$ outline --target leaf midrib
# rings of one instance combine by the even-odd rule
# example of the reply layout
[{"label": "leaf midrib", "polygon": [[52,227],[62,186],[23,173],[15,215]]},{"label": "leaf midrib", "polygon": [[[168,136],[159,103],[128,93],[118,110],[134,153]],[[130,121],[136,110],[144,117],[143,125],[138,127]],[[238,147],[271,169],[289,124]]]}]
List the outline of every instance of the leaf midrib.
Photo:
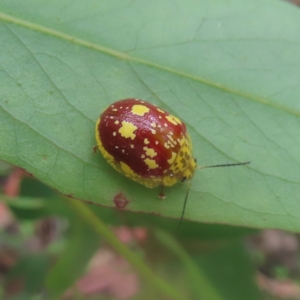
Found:
[{"label": "leaf midrib", "polygon": [[0,20],[24,27],[36,31],[53,36],[90,49],[96,50],[102,53],[115,57],[119,59],[130,61],[162,70],[176,75],[190,79],[194,81],[199,82],[223,91],[224,92],[242,97],[258,103],[272,107],[280,111],[283,111],[295,116],[300,117],[300,111],[286,107],[286,106],[275,103],[268,99],[240,91],[212,81],[205,78],[186,73],[166,66],[135,57],[129,55],[122,52],[118,51],[96,44],[87,41],[65,33],[31,22],[0,12]]}]

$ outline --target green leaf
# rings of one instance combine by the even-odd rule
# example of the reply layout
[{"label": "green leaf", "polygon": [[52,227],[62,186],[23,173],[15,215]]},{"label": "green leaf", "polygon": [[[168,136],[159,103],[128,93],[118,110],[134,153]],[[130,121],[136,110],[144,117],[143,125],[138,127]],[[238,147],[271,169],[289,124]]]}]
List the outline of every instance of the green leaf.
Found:
[{"label": "green leaf", "polygon": [[85,271],[87,263],[96,250],[99,248],[100,240],[98,236],[84,223],[74,219],[71,225],[72,228],[71,237],[62,255],[52,269],[47,273],[46,284],[50,294],[50,299],[57,299],[57,296],[60,295],[76,281]]},{"label": "green leaf", "polygon": [[186,270],[187,275],[189,283],[193,290],[194,296],[193,298],[202,299],[221,300],[223,299],[213,285],[209,281],[206,277],[204,273],[200,270],[189,255],[181,245],[167,233],[161,230],[155,231],[155,236],[163,245],[180,258]]},{"label": "green leaf", "polygon": [[299,43],[300,11],[295,7],[281,1],[259,0],[244,2],[236,0],[210,2],[202,0],[175,1],[171,0],[157,1],[71,1],[3,0],[0,4],[0,121],[0,158],[25,169],[47,184],[65,194],[109,207],[115,207],[115,197],[122,193],[129,202],[125,209],[158,214],[166,217],[179,218],[187,188],[183,183],[166,190],[167,200],[157,201],[158,189],[150,190],[125,178],[113,170],[99,153],[93,154],[95,122],[107,105],[117,100],[132,97],[142,98],[158,105],[186,121],[194,145],[194,154],[200,165],[251,161],[251,165],[232,168],[209,169],[197,172],[193,180],[185,217],[193,221],[267,228],[273,227],[296,231],[300,229],[300,174],[299,170],[300,154],[299,62],[300,52]]},{"label": "green leaf", "polygon": [[261,299],[261,295],[255,282],[255,273],[251,262],[248,253],[246,253],[244,245],[240,242],[234,242],[216,251],[212,251],[203,255],[194,258],[197,263],[197,265],[206,276],[213,286],[220,294],[224,300],[235,300],[244,299],[246,300]]},{"label": "green leaf", "polygon": [[1,198],[11,210],[15,216],[18,220],[33,220],[38,219],[44,217],[48,215],[46,209],[45,204],[46,204],[44,200],[43,199],[24,197],[16,198],[12,199],[8,198],[4,198],[3,195]]},{"label": "green leaf", "polygon": [[28,255],[20,259],[10,272],[8,276],[9,280],[12,280],[18,278],[22,278],[24,281],[24,292],[30,294],[34,293],[41,292],[45,278],[45,275],[49,267],[49,259],[43,254],[35,254],[33,255]]}]

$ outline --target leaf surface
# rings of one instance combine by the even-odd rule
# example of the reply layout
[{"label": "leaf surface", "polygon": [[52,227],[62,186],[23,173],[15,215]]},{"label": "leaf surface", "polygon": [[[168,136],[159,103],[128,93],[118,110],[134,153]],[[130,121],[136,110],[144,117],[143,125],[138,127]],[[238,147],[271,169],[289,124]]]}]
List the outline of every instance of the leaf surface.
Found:
[{"label": "leaf surface", "polygon": [[299,102],[300,54],[300,11],[286,3],[267,0],[255,0],[248,3],[237,1],[158,1],[71,1],[3,0],[0,5],[0,158],[25,169],[44,182],[67,195],[106,206],[114,207],[116,198],[121,193],[129,202],[125,209],[158,214],[179,219],[188,185],[182,184],[166,189],[167,200],[157,201],[158,189],[150,190],[125,178],[112,169],[100,154],[93,154],[95,123],[101,112],[112,102],[131,97],[140,98],[154,103],[185,121],[193,141],[194,153],[199,165],[206,165],[251,161],[251,165],[233,168],[208,169],[197,172],[193,179],[185,218],[189,220],[264,228],[274,227],[296,231],[300,229],[300,174],[299,170],[300,154],[300,106]]}]

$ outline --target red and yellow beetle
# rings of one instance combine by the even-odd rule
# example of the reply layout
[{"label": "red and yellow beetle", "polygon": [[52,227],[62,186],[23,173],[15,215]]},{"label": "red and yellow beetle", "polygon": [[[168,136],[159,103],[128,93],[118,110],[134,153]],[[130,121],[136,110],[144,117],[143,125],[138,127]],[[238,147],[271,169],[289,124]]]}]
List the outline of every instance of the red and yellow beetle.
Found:
[{"label": "red and yellow beetle", "polygon": [[[98,146],[105,159],[118,171],[127,177],[149,188],[153,188],[159,186],[171,186],[175,184],[179,181],[184,181],[193,177],[196,167],[196,161],[192,154],[192,144],[185,125],[181,120],[156,106],[142,100],[130,98],[116,102],[109,106],[101,115],[96,124],[96,138]],[[159,196],[164,197],[163,192]]]}]

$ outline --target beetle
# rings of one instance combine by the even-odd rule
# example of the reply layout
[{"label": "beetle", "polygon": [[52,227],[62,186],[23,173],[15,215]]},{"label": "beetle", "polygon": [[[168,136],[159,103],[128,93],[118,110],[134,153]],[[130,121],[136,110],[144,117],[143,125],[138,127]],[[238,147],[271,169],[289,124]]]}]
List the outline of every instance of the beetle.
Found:
[{"label": "beetle", "polygon": [[192,178],[197,167],[196,161],[192,154],[192,144],[185,125],[180,119],[174,116],[152,104],[142,100],[133,98],[118,101],[109,106],[101,115],[96,124],[96,138],[98,147],[106,160],[118,171],[127,177],[149,188],[153,188],[159,186],[163,188],[159,196],[164,199],[163,186],[173,186],[179,181],[184,181]]}]

